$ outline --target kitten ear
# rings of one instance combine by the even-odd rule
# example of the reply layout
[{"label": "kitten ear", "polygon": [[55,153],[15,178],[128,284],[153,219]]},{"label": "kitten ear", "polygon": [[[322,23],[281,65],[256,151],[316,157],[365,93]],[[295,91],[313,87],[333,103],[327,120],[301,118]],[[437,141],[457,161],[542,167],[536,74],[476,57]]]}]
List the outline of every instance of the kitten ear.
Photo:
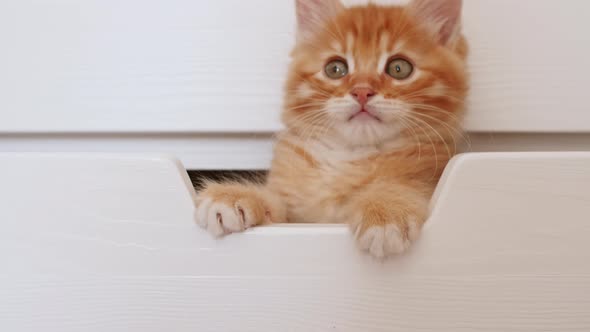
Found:
[{"label": "kitten ear", "polygon": [[298,27],[297,36],[298,41],[305,40],[313,37],[314,34],[325,28],[325,24],[331,19],[339,14],[344,8],[340,0],[296,0],[296,7]]},{"label": "kitten ear", "polygon": [[434,36],[441,44],[446,45],[452,44],[459,36],[461,27],[462,0],[412,0],[408,7],[412,15],[421,21],[434,35]]}]

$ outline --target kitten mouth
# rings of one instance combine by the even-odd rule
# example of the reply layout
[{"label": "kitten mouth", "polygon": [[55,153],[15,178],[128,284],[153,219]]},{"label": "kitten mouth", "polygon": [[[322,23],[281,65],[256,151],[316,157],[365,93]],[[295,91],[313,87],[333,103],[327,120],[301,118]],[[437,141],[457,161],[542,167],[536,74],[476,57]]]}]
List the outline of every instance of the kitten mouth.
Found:
[{"label": "kitten mouth", "polygon": [[368,110],[364,108],[349,118],[349,121],[358,120],[371,120],[381,122],[381,119]]}]

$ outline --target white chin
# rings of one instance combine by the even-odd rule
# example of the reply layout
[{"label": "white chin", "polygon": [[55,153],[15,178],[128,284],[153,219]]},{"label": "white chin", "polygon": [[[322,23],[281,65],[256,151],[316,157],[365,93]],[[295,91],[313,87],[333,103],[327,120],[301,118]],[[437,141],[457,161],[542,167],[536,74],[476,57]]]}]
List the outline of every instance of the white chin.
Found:
[{"label": "white chin", "polygon": [[350,146],[377,146],[394,140],[400,135],[400,129],[389,125],[389,126],[371,119],[360,119],[351,121],[343,125],[339,130],[343,140]]}]

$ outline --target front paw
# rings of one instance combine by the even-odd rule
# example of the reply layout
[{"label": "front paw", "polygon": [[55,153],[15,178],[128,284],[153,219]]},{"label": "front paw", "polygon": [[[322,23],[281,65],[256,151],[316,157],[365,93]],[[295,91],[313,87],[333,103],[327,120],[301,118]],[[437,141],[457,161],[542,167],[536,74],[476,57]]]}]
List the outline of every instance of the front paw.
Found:
[{"label": "front paw", "polygon": [[256,188],[252,188],[238,184],[210,184],[203,191],[199,193],[197,199],[196,220],[199,225],[209,231],[213,236],[218,237],[233,233],[242,232],[254,226],[271,222],[271,212],[265,201]]},{"label": "front paw", "polygon": [[377,258],[381,258],[404,253],[419,236],[421,228],[423,224],[423,217],[419,217],[418,214],[407,214],[403,215],[389,212],[385,210],[377,211],[371,210],[365,211],[360,222],[352,225],[356,240],[361,250],[369,252],[373,256]]}]

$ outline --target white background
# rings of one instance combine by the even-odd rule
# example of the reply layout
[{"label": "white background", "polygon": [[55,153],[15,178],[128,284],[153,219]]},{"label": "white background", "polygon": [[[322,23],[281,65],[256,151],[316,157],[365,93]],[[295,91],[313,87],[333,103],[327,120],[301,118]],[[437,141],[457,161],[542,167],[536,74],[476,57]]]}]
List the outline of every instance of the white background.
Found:
[{"label": "white background", "polygon": [[[168,152],[179,156],[192,168],[210,168],[216,163],[198,162],[195,150],[211,149],[209,143],[229,134],[235,134],[270,133],[280,129],[279,117],[284,75],[294,37],[295,20],[292,0],[224,0],[220,1],[190,0],[150,1],[128,0],[5,0],[0,2],[0,151],[79,151]],[[587,97],[590,80],[590,35],[588,29],[590,2],[583,0],[465,0],[465,31],[472,44],[473,89],[467,127],[473,133],[590,133],[590,114]],[[590,146],[590,136],[580,136],[575,146],[561,145],[561,149],[576,149],[581,145]],[[250,148],[269,156],[269,141]],[[237,159],[220,166],[231,168],[245,167]],[[264,167],[268,158],[252,160],[249,166]],[[519,149],[525,145],[497,147],[497,149]],[[476,148],[490,145],[476,140]]]},{"label": "white background", "polygon": [[544,153],[540,154],[469,154],[455,160],[448,168],[433,202],[433,212],[421,238],[406,255],[383,262],[370,259],[357,249],[347,226],[299,225],[265,227],[217,241],[195,225],[193,195],[186,173],[167,159],[77,155],[0,155],[0,203],[0,332],[158,332],[165,331],[186,332],[473,332],[490,331],[513,332],[590,332],[590,252],[589,248],[590,154]]}]

